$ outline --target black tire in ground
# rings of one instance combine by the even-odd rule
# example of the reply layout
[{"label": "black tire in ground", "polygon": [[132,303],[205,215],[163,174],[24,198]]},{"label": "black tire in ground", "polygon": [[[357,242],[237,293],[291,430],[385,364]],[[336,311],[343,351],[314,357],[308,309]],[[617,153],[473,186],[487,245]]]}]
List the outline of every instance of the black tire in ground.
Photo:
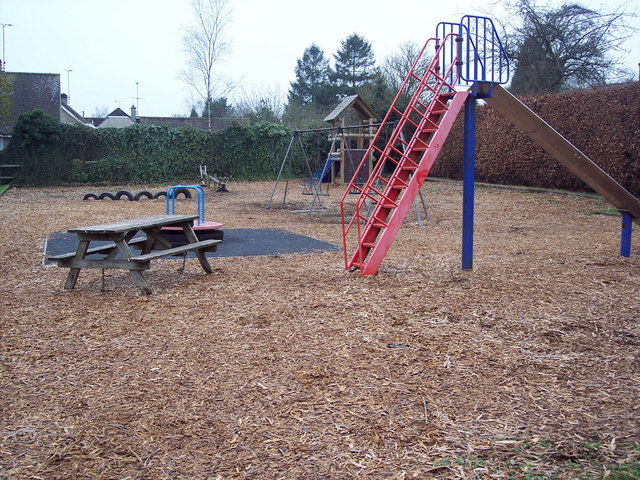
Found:
[{"label": "black tire in ground", "polygon": [[98,195],[94,193],[87,193],[83,198],[83,200],[88,200],[93,199],[97,200],[98,199]]},{"label": "black tire in ground", "polygon": [[116,200],[120,200],[123,196],[126,196],[129,201],[133,201],[134,197],[134,196],[130,191],[126,190],[120,190],[114,195],[114,199]]},{"label": "black tire in ground", "polygon": [[99,200],[104,200],[102,199],[108,198],[112,200],[114,200],[114,195],[110,192],[102,192],[98,197]]},{"label": "black tire in ground", "polygon": [[135,194],[134,199],[134,201],[139,201],[144,197],[146,197],[148,199],[152,199],[154,198],[152,193],[148,191],[144,190],[141,191]]},{"label": "black tire in ground", "polygon": [[166,197],[167,195],[166,191],[160,191],[153,195],[154,200],[155,199],[157,199],[163,196]]},{"label": "black tire in ground", "polygon": [[179,194],[183,194],[185,199],[191,199],[192,197],[191,192],[186,188],[179,188],[175,190],[175,193],[174,198],[178,199]]}]

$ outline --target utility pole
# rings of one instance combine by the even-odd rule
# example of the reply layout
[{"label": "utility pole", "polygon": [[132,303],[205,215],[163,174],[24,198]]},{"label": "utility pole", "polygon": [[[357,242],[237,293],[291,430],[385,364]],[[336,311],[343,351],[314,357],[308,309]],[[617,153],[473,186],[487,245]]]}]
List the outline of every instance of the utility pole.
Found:
[{"label": "utility pole", "polygon": [[72,72],[72,70],[70,69],[65,69],[67,73],[67,101],[70,105],[70,97],[71,99],[70,90],[70,72]]},{"label": "utility pole", "polygon": [[2,65],[2,71],[6,71],[6,62],[5,43],[5,28],[13,26],[12,24],[6,23],[2,23],[2,30],[3,44]]},{"label": "utility pole", "polygon": [[136,81],[136,98],[135,96],[136,104],[136,110],[138,117],[139,115],[139,100],[144,98],[139,97],[139,83],[140,82]]}]

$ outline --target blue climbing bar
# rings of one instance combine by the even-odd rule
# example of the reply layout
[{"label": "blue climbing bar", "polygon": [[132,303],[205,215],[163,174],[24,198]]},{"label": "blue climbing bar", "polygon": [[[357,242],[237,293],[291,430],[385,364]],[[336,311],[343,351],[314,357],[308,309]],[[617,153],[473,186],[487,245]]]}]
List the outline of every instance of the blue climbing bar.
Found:
[{"label": "blue climbing bar", "polygon": [[175,215],[175,199],[180,189],[194,189],[197,193],[197,210],[198,218],[196,224],[199,225],[204,222],[204,189],[199,185],[176,185],[168,188],[166,198],[166,215]]}]

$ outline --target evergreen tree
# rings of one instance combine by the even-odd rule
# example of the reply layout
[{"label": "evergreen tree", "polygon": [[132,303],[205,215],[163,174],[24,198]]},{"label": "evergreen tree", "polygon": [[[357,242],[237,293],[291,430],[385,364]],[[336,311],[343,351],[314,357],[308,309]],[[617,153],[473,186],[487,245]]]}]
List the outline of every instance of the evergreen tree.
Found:
[{"label": "evergreen tree", "polygon": [[387,82],[383,73],[377,70],[373,75],[372,80],[363,85],[358,89],[358,93],[363,100],[368,104],[380,119],[384,118],[388,110],[396,95],[397,91],[395,88],[391,88]]},{"label": "evergreen tree", "polygon": [[209,98],[205,103],[202,112],[202,117],[206,118],[209,113],[211,118],[224,118],[229,117],[232,110],[232,106],[227,103],[227,98],[221,97],[214,100]]},{"label": "evergreen tree", "polygon": [[296,81],[290,84],[289,95],[289,102],[304,106],[311,104],[330,105],[336,101],[330,83],[330,77],[331,71],[328,60],[325,58],[324,53],[316,44],[313,44],[305,50],[302,58],[297,60],[297,64],[295,69]]},{"label": "evergreen tree", "polygon": [[62,130],[60,121],[37,108],[28,112],[20,114],[12,131],[12,139],[6,151],[10,158],[20,158],[21,167],[17,176],[18,183],[37,184],[44,185],[54,183],[62,178],[71,169],[65,163],[63,157],[56,149],[62,136]]},{"label": "evergreen tree", "polygon": [[261,122],[278,123],[281,121],[280,120],[267,100],[261,99],[257,107],[257,110],[250,115],[250,121],[253,123]]},{"label": "evergreen tree", "polygon": [[375,74],[375,64],[373,52],[370,43],[363,38],[354,33],[341,42],[341,49],[334,55],[335,65],[335,70],[334,79],[337,87],[340,93],[345,95],[357,93],[357,89],[374,78]]}]

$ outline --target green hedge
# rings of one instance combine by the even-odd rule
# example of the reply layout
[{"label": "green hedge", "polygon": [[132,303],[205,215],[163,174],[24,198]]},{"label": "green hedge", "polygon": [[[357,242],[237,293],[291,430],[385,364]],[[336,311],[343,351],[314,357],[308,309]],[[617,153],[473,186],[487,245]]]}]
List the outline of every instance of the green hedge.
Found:
[{"label": "green hedge", "polygon": [[[236,180],[256,180],[275,179],[292,135],[291,129],[276,124],[260,123],[254,126],[243,126],[235,124],[223,131],[213,133],[188,127],[177,129],[166,126],[135,125],[120,129],[97,129],[61,124],[41,111],[35,110],[20,116],[8,147],[2,154],[2,163],[23,165],[15,180],[17,184],[37,186],[84,182],[120,184],[137,183],[177,183],[191,181],[199,175],[199,165],[206,165],[209,173]],[[311,156],[324,156],[323,149],[328,149],[327,143],[311,138],[306,141]],[[293,176],[305,176],[308,168],[299,153],[292,166]]]}]

